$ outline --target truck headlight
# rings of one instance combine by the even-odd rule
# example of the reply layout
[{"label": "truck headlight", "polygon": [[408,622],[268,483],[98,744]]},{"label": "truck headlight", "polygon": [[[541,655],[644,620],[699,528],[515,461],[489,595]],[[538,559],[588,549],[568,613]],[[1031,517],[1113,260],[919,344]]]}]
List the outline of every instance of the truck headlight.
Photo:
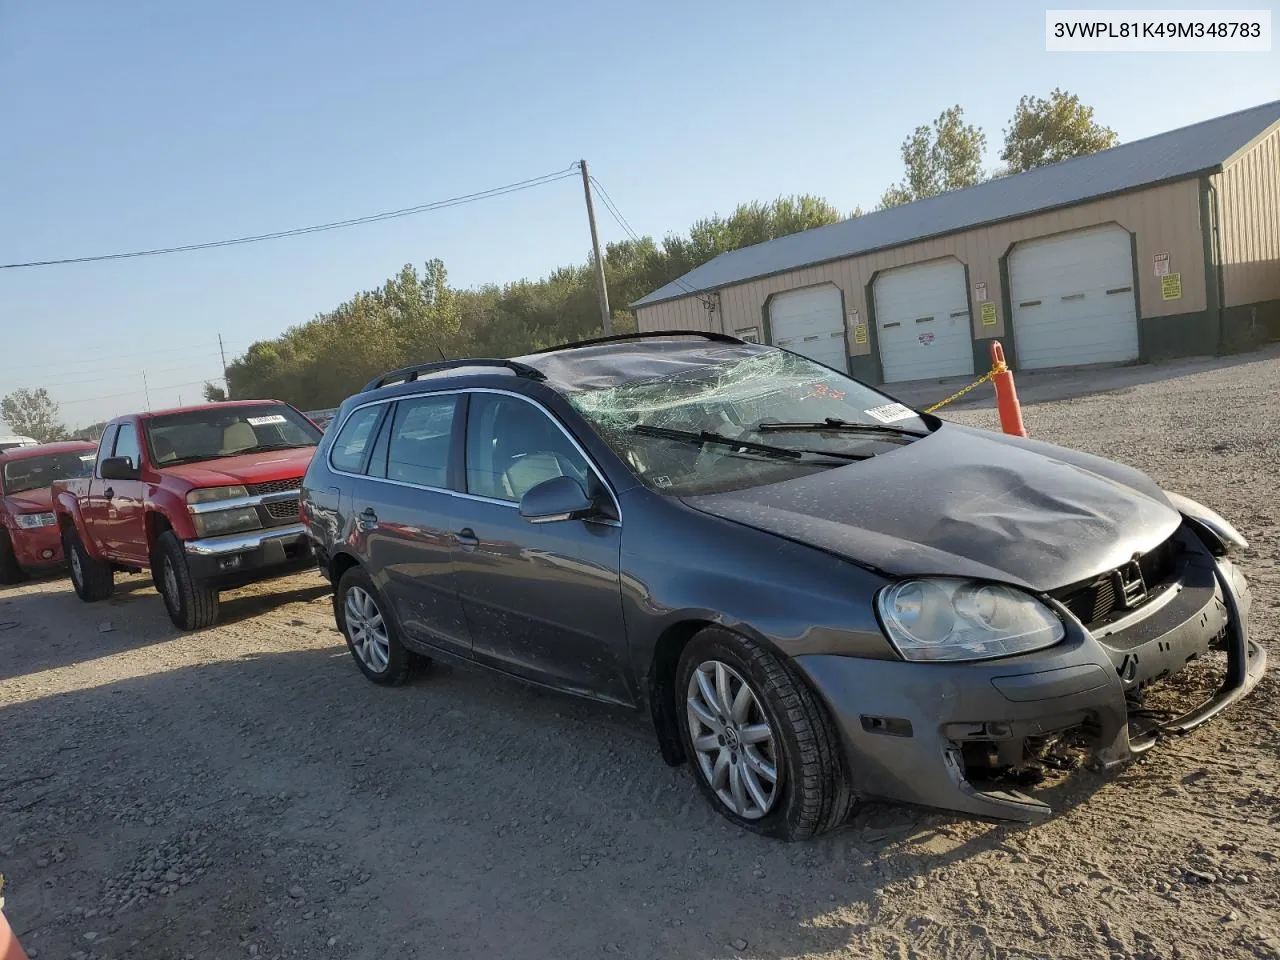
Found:
[{"label": "truck headlight", "polygon": [[877,596],[877,609],[887,636],[904,659],[916,661],[967,661],[1009,656],[1053,646],[1065,636],[1063,624],[1048,607],[1026,593],[1001,585],[946,578],[906,580],[884,588]]},{"label": "truck headlight", "polygon": [[38,513],[20,514],[16,515],[15,520],[18,527],[26,530],[37,529],[48,526],[52,526],[57,522],[54,513],[50,512]]},{"label": "truck headlight", "polygon": [[256,509],[251,506],[197,514],[193,515],[193,522],[198,535],[205,537],[259,529],[261,525]]},{"label": "truck headlight", "polygon": [[1233,549],[1248,549],[1248,543],[1232,524],[1211,509],[1187,497],[1167,491],[1163,491],[1174,507],[1197,528],[1202,540],[1206,531],[1221,549],[1213,549],[1214,554],[1223,555],[1228,554]]},{"label": "truck headlight", "polygon": [[188,504],[197,504],[226,499],[231,499],[249,496],[245,485],[232,485],[230,486],[223,486],[195,489],[188,492],[186,498]]}]

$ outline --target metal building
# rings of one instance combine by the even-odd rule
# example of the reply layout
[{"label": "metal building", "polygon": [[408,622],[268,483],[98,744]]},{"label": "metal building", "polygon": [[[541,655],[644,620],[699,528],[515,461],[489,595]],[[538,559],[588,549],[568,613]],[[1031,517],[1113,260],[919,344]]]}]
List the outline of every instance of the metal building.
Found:
[{"label": "metal building", "polygon": [[640,330],[713,329],[786,347],[876,384],[969,375],[987,369],[987,341],[998,336],[1016,369],[1036,369],[1231,352],[1280,337],[1280,100],[1079,158],[725,253],[632,304]]}]

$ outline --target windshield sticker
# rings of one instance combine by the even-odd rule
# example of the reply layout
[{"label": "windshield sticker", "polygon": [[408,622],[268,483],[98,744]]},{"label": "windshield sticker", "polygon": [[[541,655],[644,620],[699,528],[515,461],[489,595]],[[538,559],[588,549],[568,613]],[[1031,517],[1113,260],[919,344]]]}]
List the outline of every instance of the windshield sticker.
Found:
[{"label": "windshield sticker", "polygon": [[653,478],[656,485],[664,488],[672,486],[672,482],[669,476],[661,475]]},{"label": "windshield sticker", "polygon": [[892,403],[865,410],[864,413],[883,423],[891,423],[916,416],[916,412],[899,403]]},{"label": "windshield sticker", "polygon": [[287,419],[285,416],[278,414],[253,417],[246,417],[247,423],[253,426],[258,426],[274,424],[286,423]]}]

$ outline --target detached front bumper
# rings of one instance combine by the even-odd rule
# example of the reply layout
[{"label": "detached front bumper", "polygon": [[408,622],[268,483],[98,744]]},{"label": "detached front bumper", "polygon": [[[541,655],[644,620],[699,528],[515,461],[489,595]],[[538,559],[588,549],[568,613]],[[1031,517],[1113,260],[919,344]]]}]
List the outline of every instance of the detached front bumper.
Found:
[{"label": "detached front bumper", "polygon": [[311,564],[311,545],[302,522],[243,533],[186,541],[184,547],[192,575],[201,580],[218,581],[250,580],[283,573]]},{"label": "detached front bumper", "polygon": [[[1105,768],[1121,764],[1153,746],[1161,737],[1190,731],[1245,695],[1258,683],[1265,669],[1266,652],[1248,637],[1249,588],[1240,572],[1226,559],[1215,560],[1207,554],[1187,560],[1186,577],[1153,601],[1154,611],[1141,609],[1096,637],[1063,610],[1068,635],[1055,648],[1001,661],[949,664],[870,660],[826,655],[801,656],[794,660],[826,702],[841,730],[856,790],[866,795],[1002,819],[1034,821],[1052,813],[1046,803],[1019,791],[985,784],[969,774],[965,756],[979,750],[999,765],[1014,766],[1022,760],[1027,742],[1074,730],[1085,732],[1093,746],[1093,760]],[[1222,687],[1207,701],[1182,716],[1131,737],[1127,694],[1173,674],[1225,636],[1228,665]]]}]

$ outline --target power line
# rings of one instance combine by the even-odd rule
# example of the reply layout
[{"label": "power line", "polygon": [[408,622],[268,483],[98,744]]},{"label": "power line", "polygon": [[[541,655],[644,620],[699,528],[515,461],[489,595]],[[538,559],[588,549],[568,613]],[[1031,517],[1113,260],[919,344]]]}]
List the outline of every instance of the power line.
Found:
[{"label": "power line", "polygon": [[[137,389],[116,394],[97,396],[78,400],[64,401],[57,401],[60,407],[68,406],[85,403],[90,403],[130,396],[135,396],[144,394],[144,389]],[[156,386],[157,391],[174,390],[190,386],[202,385],[207,382],[215,381],[220,378],[216,376],[212,376],[184,383]]]},{"label": "power line", "polygon": [[461,205],[525,190],[575,176],[579,168],[576,162],[567,169],[469,194],[376,214],[268,233],[214,241],[91,256],[0,264],[0,270],[44,266],[75,264],[154,256],[239,245],[333,230],[358,225],[400,218]]},{"label": "power line", "polygon": [[[602,201],[619,226],[627,233],[632,240],[638,244],[643,243],[642,239],[626,220],[602,184],[592,175],[590,179],[600,192]],[[679,276],[673,282],[687,293],[697,297],[708,310],[715,308],[713,302],[709,296],[696,290]]]},{"label": "power line", "polygon": [[[96,369],[110,370],[116,368],[96,366],[105,363],[184,351],[216,350],[217,344],[216,340],[203,343],[197,343],[171,347],[157,348],[128,354],[103,357],[94,356],[46,362],[39,364],[24,364],[19,368],[13,368],[12,372],[0,369],[0,376],[15,377],[32,370],[37,370],[52,367],[66,368],[73,364],[94,364]],[[250,344],[254,341],[238,340],[237,343]],[[91,372],[87,370],[67,371],[77,373]]]}]

